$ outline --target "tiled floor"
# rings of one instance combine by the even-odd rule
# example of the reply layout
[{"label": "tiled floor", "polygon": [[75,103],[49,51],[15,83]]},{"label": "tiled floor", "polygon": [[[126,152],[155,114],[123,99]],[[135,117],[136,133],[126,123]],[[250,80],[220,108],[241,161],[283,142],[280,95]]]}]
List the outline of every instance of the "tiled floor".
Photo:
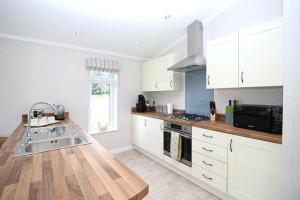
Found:
[{"label": "tiled floor", "polygon": [[217,197],[209,193],[203,189],[195,185],[189,181],[168,169],[141,153],[135,150],[122,153],[115,155],[137,174],[146,181],[149,185],[150,190],[149,194],[145,198],[145,200],[220,200]]}]

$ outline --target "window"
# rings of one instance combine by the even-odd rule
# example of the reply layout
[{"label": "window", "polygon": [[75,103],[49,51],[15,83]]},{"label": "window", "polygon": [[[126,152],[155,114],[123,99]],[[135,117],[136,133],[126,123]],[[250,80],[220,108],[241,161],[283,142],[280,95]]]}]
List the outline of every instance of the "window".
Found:
[{"label": "window", "polygon": [[90,134],[105,132],[115,130],[117,129],[117,74],[108,72],[96,71],[89,71],[89,91],[90,95],[89,104],[89,130]]}]

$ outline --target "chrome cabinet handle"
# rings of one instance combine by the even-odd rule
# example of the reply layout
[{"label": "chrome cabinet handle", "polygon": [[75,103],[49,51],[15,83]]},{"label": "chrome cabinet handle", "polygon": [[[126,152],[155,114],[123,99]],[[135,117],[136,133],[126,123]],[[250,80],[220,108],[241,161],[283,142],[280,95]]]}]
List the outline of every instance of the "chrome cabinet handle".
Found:
[{"label": "chrome cabinet handle", "polygon": [[144,123],[145,128],[147,126],[146,122],[147,124],[147,120],[145,118]]},{"label": "chrome cabinet handle", "polygon": [[212,168],[213,164],[208,163],[204,161],[202,161],[202,163],[208,166],[211,166]]},{"label": "chrome cabinet handle", "polygon": [[160,126],[161,131],[163,131],[163,123],[161,123]]},{"label": "chrome cabinet handle", "polygon": [[230,150],[232,153],[232,138],[230,141]]},{"label": "chrome cabinet handle", "polygon": [[209,152],[213,152],[213,150],[207,149],[204,147],[202,147],[202,149]]},{"label": "chrome cabinet handle", "polygon": [[207,175],[202,174],[203,177],[209,180],[213,180],[214,179],[206,176]]},{"label": "chrome cabinet handle", "polygon": [[242,70],[241,75],[241,82],[244,83],[244,72]]},{"label": "chrome cabinet handle", "polygon": [[158,88],[158,84],[156,80],[155,84],[155,88]]},{"label": "chrome cabinet handle", "polygon": [[173,88],[173,80],[171,80],[170,83],[170,87]]},{"label": "chrome cabinet handle", "polygon": [[210,85],[210,76],[208,74],[207,80],[207,84]]},{"label": "chrome cabinet handle", "polygon": [[214,137],[209,135],[203,134],[202,133],[203,136],[208,138],[212,138]]}]

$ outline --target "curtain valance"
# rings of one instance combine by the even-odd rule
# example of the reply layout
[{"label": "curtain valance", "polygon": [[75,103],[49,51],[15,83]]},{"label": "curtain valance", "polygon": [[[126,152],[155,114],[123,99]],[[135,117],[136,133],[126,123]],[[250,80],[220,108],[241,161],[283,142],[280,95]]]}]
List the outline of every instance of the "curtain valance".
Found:
[{"label": "curtain valance", "polygon": [[88,70],[99,71],[107,72],[118,73],[120,71],[119,64],[117,61],[108,59],[100,58],[88,58],[87,61],[87,68]]}]

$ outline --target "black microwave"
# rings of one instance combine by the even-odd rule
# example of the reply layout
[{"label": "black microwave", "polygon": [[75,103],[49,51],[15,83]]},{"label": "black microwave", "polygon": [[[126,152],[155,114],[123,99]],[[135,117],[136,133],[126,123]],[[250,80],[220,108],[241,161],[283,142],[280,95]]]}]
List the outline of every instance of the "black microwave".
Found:
[{"label": "black microwave", "polygon": [[234,107],[233,116],[233,122],[234,126],[241,128],[243,128],[260,131],[266,132],[270,132],[278,134],[282,134],[282,110],[283,110],[282,106],[262,105],[249,105],[243,104],[245,105],[238,105]]}]

